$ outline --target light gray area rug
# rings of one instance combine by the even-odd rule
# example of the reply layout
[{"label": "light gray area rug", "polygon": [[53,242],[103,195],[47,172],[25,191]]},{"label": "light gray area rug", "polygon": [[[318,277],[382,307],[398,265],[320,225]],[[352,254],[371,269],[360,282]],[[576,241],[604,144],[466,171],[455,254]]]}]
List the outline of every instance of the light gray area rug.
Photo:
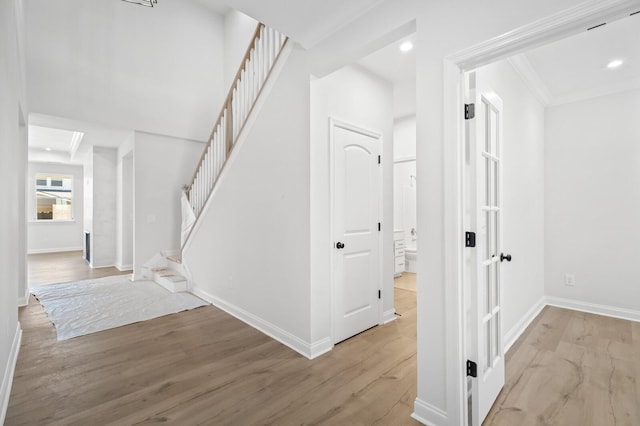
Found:
[{"label": "light gray area rug", "polygon": [[49,318],[56,328],[58,340],[63,340],[142,321],[207,305],[204,301],[189,293],[172,293],[152,281],[130,281],[127,276],[113,276],[98,279],[48,285],[31,288],[30,291],[41,303]]}]

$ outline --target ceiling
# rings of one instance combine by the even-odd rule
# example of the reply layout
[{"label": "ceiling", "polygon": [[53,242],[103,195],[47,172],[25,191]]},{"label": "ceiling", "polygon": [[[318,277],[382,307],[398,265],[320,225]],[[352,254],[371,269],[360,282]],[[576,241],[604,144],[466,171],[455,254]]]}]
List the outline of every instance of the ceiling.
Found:
[{"label": "ceiling", "polygon": [[40,162],[50,162],[80,165],[84,163],[85,156],[92,146],[108,147],[117,149],[131,134],[131,130],[113,128],[98,124],[41,114],[29,114],[29,134],[28,138],[29,154],[29,161]]},{"label": "ceiling", "polygon": [[[532,50],[508,59],[523,79],[544,105],[555,105],[626,90],[640,89],[640,28],[640,13]],[[352,20],[379,4],[383,0],[328,0],[321,2],[285,0],[274,0],[270,2],[258,2],[251,0],[192,0],[222,15],[232,7],[278,28],[306,47],[319,43],[332,32],[347,25]],[[31,128],[30,152],[46,153],[43,148],[49,147],[73,162],[92,145],[116,147],[130,134],[130,130],[112,129],[97,125],[36,114],[29,123],[37,127]],[[384,79],[394,86],[395,100],[394,110],[396,117],[415,114],[416,50],[405,53],[400,52],[399,45],[408,39],[415,42],[415,34],[400,39],[361,59],[357,64]],[[84,133],[77,154],[70,145],[74,132]],[[609,70],[606,66],[612,59],[621,59],[625,61],[621,67]]]},{"label": "ceiling", "polygon": [[383,48],[360,60],[358,64],[386,80],[394,84],[402,84],[406,82],[415,82],[416,74],[416,59],[415,50],[411,50],[403,53],[400,49],[400,45],[407,41],[415,44],[416,35],[414,34],[410,36],[403,38]]},{"label": "ceiling", "polygon": [[209,0],[193,0],[194,2],[199,4],[220,15],[224,15],[231,9],[224,1],[216,0],[211,1]]},{"label": "ceiling", "polygon": [[42,149],[46,151],[60,151],[70,154],[78,144],[78,138],[81,142],[84,133],[74,131],[33,125],[29,125],[29,147]]},{"label": "ceiling", "polygon": [[400,51],[400,46],[407,41],[415,45],[416,41],[415,33],[407,37],[402,38],[371,54],[361,59],[357,64],[363,68],[387,81],[394,86],[394,118],[402,117],[410,115],[415,115],[416,67],[416,60],[415,49],[405,52]]},{"label": "ceiling", "polygon": [[242,12],[272,27],[276,28],[306,48],[311,47],[383,1],[384,0],[274,0],[266,1],[244,0],[193,0],[218,12],[231,8]]},{"label": "ceiling", "polygon": [[[640,88],[640,14],[621,19],[608,24],[550,44],[534,49],[516,57],[513,62],[522,74],[530,74],[528,80],[538,80],[530,83],[538,85],[537,90],[547,97],[545,104],[555,105],[622,91]],[[623,66],[613,69],[607,68],[607,64],[615,59],[624,60]]]},{"label": "ceiling", "polygon": [[[553,43],[548,44],[508,59],[532,91],[545,106],[561,104],[628,90],[640,89],[640,14],[634,15]],[[391,44],[358,61],[358,65],[386,80],[393,85],[396,96],[394,108],[396,117],[415,113],[415,54],[413,50],[407,53],[400,52],[399,45],[408,38],[415,43],[415,34]],[[607,64],[614,59],[624,60],[623,66],[613,69],[607,68]]]}]

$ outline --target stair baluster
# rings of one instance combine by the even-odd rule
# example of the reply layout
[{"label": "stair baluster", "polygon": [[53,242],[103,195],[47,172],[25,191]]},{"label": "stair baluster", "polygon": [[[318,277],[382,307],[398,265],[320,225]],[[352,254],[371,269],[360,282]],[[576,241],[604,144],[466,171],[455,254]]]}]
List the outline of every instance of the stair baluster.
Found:
[{"label": "stair baluster", "polygon": [[260,23],[256,29],[214,126],[210,137],[200,159],[190,183],[184,189],[197,221],[215,186],[216,182],[228,159],[235,143],[242,130],[279,55],[288,40],[286,36]]}]

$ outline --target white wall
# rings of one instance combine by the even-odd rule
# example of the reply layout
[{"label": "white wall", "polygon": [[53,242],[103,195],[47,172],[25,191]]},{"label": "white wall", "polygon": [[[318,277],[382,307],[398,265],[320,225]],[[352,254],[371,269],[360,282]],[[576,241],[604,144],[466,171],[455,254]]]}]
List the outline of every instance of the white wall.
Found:
[{"label": "white wall", "polygon": [[117,152],[116,148],[111,148],[92,146],[85,159],[84,168],[84,232],[90,233],[90,267],[101,267],[112,266],[116,264],[117,202]]},{"label": "white wall", "polygon": [[309,213],[309,76],[304,53],[295,49],[287,59],[281,55],[282,73],[273,73],[254,112],[255,121],[247,127],[222,174],[208,206],[204,210],[183,254],[183,263],[189,268],[196,291],[221,307],[309,356],[313,342],[310,338],[309,240],[310,236]]},{"label": "white wall", "polygon": [[118,183],[117,206],[117,228],[116,267],[121,270],[133,269],[133,244],[134,240],[133,227],[133,206],[134,202],[133,197],[133,152],[129,152],[124,158],[119,158],[118,165]]},{"label": "white wall", "polygon": [[383,207],[382,218],[382,233],[383,247],[381,258],[383,263],[382,280],[383,311],[388,318],[393,318],[394,309],[393,270],[394,266],[393,237],[393,89],[389,83],[357,67],[348,66],[320,79],[311,81],[311,242],[312,340],[316,341],[331,335],[331,295],[330,291],[331,275],[331,254],[332,238],[330,230],[330,197],[329,118],[334,118],[383,135],[382,164],[382,176],[383,184],[381,190]]},{"label": "white wall", "polygon": [[532,309],[540,306],[544,293],[545,178],[544,174],[545,162],[545,109],[530,91],[510,64],[505,60],[480,68],[477,72],[477,80],[495,92],[503,100],[502,211],[502,252],[512,254],[513,262],[502,262],[501,275],[503,294],[502,328],[506,343],[512,343],[512,339],[517,336]]},{"label": "white wall", "polygon": [[393,152],[394,160],[411,159],[415,159],[416,153],[416,119],[415,114],[411,116],[402,117],[394,119],[393,136],[394,134]]},{"label": "white wall", "polygon": [[[417,194],[416,179],[416,121],[415,115],[394,119],[394,138],[393,144],[394,160],[394,189],[393,193],[394,199],[394,230],[403,230],[405,246],[409,247],[417,244],[414,240],[417,236],[412,236],[410,230],[417,228],[416,219],[416,198]],[[396,91],[394,87],[394,100]]]},{"label": "white wall", "polygon": [[134,276],[140,276],[142,265],[153,256],[163,250],[176,250],[180,248],[181,215],[180,198],[183,186],[189,183],[205,145],[198,142],[139,132],[135,132],[134,146],[134,196],[134,252],[133,256]]},{"label": "white wall", "polygon": [[[93,234],[93,218],[94,200],[93,177],[93,147],[91,147],[85,157],[83,167],[83,193],[84,201],[83,208],[84,212],[83,217],[83,221],[84,233]],[[86,242],[84,234],[83,237],[83,257],[87,260]],[[92,246],[93,242],[90,238],[89,249],[89,261],[93,256],[93,251]]]},{"label": "white wall", "polygon": [[236,10],[231,9],[224,17],[224,89],[226,95],[239,68],[257,26],[258,21]]},{"label": "white wall", "polygon": [[133,243],[134,239],[133,228],[133,221],[134,217],[133,208],[134,201],[133,198],[133,154],[135,134],[132,132],[118,148],[117,153],[117,164],[116,177],[117,181],[116,196],[116,267],[121,270],[133,269]]},{"label": "white wall", "polygon": [[[26,145],[20,131],[21,124],[26,124],[28,109],[25,98],[22,43],[23,37],[23,22],[21,14],[21,2],[14,0],[0,2],[0,91],[0,179],[3,183],[3,198],[6,202],[0,203],[0,405],[0,423],[4,422],[21,333],[17,313],[17,302],[24,294],[18,294],[18,288],[24,289],[27,285],[22,282],[25,268],[26,217],[24,213],[26,169],[27,168]],[[23,253],[17,252],[22,248]]]},{"label": "white wall", "polygon": [[109,125],[117,128],[132,129],[198,140],[206,140],[221,106],[227,89],[223,88],[224,28],[223,18],[195,1],[170,1],[148,8],[120,1],[82,0],[33,0],[25,3],[28,26],[27,53],[28,94],[32,112],[40,113]]},{"label": "white wall", "polygon": [[117,150],[113,148],[99,147],[93,147],[93,226],[91,236],[91,267],[113,266],[116,261],[116,203],[117,181]]},{"label": "white wall", "polygon": [[405,81],[407,82],[396,83],[394,86],[394,117],[399,118],[410,116],[415,116],[416,112],[416,97],[415,82]]},{"label": "white wall", "polygon": [[[78,166],[61,164],[28,162],[27,191],[27,207],[26,216],[28,221],[28,243],[27,247],[29,253],[39,253],[77,250],[82,250],[83,246],[84,191],[83,186],[83,166]],[[35,175],[40,173],[68,175],[73,176],[73,199],[72,204],[74,221],[66,222],[36,221]]]},{"label": "white wall", "polygon": [[[640,90],[626,92],[548,108],[546,114],[546,183],[545,212],[546,218],[545,243],[546,261],[545,280],[547,296],[568,299],[581,303],[588,303],[635,311],[636,318],[640,315],[640,300],[637,296],[637,285],[640,280],[640,264],[637,260],[637,242],[640,238],[638,219],[640,215],[640,126],[638,115],[640,108]],[[575,274],[575,287],[569,287],[564,284],[565,274]]]},{"label": "white wall", "polygon": [[[27,275],[27,256],[28,244],[27,239],[29,234],[26,220],[27,216],[27,201],[25,194],[25,199],[18,200],[18,217],[26,218],[24,222],[20,221],[16,226],[24,229],[18,232],[22,234],[16,247],[18,257],[16,266],[18,273],[18,304],[21,306],[26,305],[29,297],[28,290]],[[28,157],[28,128],[26,124],[27,117],[20,107],[19,116],[19,141],[20,145],[17,160],[26,162]],[[24,179],[18,179],[18,183],[17,190],[21,193],[26,193],[27,183],[27,177]],[[26,168],[20,171],[26,173]]]}]

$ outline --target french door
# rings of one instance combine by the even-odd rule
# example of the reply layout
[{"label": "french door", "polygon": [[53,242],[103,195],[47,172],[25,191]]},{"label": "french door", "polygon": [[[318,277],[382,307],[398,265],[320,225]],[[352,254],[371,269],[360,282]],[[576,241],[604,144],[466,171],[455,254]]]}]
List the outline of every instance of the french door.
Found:
[{"label": "french door", "polygon": [[485,418],[503,386],[505,379],[505,368],[503,348],[502,317],[501,260],[510,260],[510,256],[503,255],[501,242],[502,206],[501,181],[502,177],[502,121],[503,109],[502,100],[493,92],[478,81],[476,73],[469,73],[467,77],[468,99],[473,103],[474,117],[465,120],[466,140],[465,189],[465,229],[475,233],[475,247],[465,248],[465,282],[466,352],[469,360],[468,365],[467,391],[470,425],[479,426]]}]

